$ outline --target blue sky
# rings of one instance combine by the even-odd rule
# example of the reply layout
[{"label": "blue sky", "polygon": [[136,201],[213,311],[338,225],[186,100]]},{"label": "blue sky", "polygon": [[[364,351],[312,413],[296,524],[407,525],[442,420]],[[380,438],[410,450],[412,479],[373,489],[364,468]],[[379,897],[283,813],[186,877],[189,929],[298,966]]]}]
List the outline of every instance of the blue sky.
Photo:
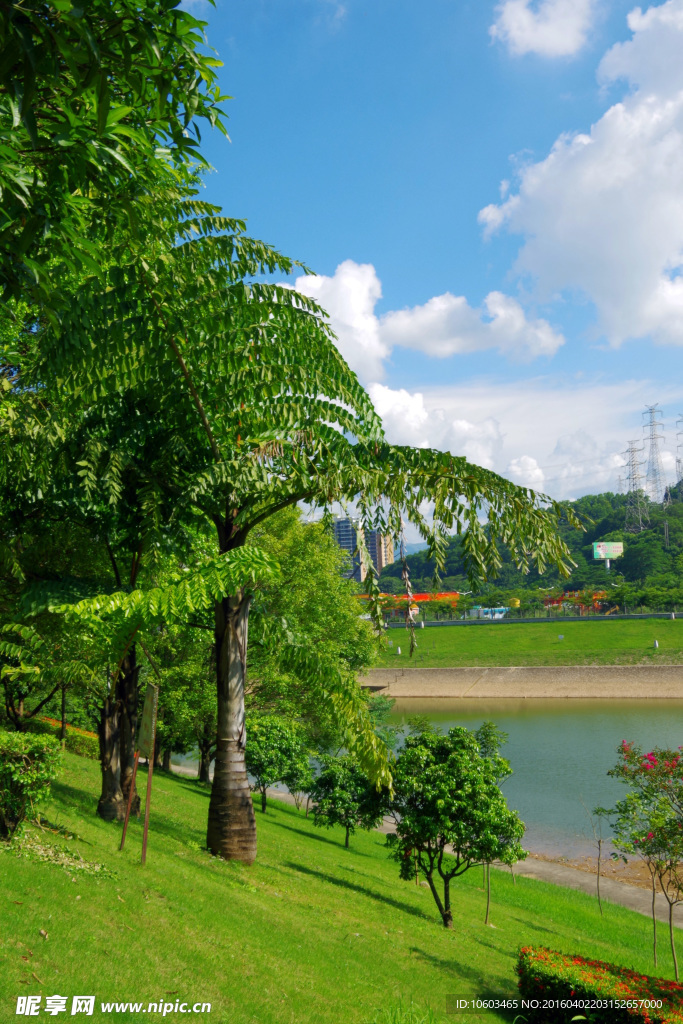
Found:
[{"label": "blue sky", "polygon": [[249,232],[308,264],[318,276],[298,284],[328,308],[342,351],[369,389],[391,440],[450,449],[557,498],[616,487],[626,441],[640,436],[644,404],[660,402],[665,416],[665,475],[674,479],[675,419],[682,409],[683,277],[683,0],[672,0],[639,10],[620,0],[434,0],[422,5],[400,0],[217,0],[217,8],[192,0],[189,9],[208,22],[208,40],[222,58],[231,143],[216,134],[204,136],[204,151],[216,170],[207,180],[207,194],[231,215],[247,218]]}]

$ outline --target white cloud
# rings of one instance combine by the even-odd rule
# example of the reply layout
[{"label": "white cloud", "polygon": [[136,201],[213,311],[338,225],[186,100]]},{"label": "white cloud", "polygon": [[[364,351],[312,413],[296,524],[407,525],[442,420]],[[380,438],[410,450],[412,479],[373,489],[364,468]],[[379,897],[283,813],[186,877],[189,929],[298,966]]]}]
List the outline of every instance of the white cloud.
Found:
[{"label": "white cloud", "polygon": [[[628,438],[641,436],[641,411],[654,391],[671,413],[683,400],[683,385],[654,384],[650,381],[627,381],[616,384],[590,384],[538,378],[519,383],[479,381],[456,386],[429,387],[413,393],[374,383],[368,389],[391,443],[427,446],[466,456],[469,460],[497,472],[522,485],[543,490],[557,498],[569,498],[584,493],[617,489],[620,475],[625,480],[623,452]],[[672,423],[667,425],[663,459],[667,480],[673,480],[674,456],[674,436]]]},{"label": "white cloud", "polygon": [[564,342],[562,335],[555,333],[546,320],[528,320],[518,301],[497,291],[488,294],[484,301],[484,312],[472,308],[463,297],[447,293],[432,298],[424,305],[389,313],[381,318],[381,337],[390,348],[396,345],[423,351],[432,356],[445,357],[455,354],[495,348],[521,358],[533,358],[540,355],[552,356]]},{"label": "white cloud", "polygon": [[538,356],[552,356],[565,341],[544,319],[528,319],[519,301],[498,291],[487,294],[481,310],[471,307],[465,298],[447,293],[429,299],[425,304],[377,316],[374,309],[382,294],[381,283],[373,265],[346,260],[338,266],[333,276],[300,276],[294,284],[297,290],[315,299],[327,310],[343,356],[364,382],[381,380],[384,375],[384,363],[396,345],[443,358],[461,353],[496,349],[515,359],[532,359]]},{"label": "white cloud", "polygon": [[514,459],[509,463],[506,474],[514,483],[537,490],[542,490],[545,478],[545,475],[542,469],[538,464],[535,458],[527,455],[524,455]]},{"label": "white cloud", "polygon": [[362,380],[378,380],[384,376],[384,360],[389,356],[389,349],[380,336],[379,324],[373,309],[382,295],[381,283],[372,264],[358,264],[348,259],[338,266],[333,277],[320,275],[299,277],[294,284],[299,292],[315,299],[329,313],[332,326],[338,337],[338,347],[345,359]]},{"label": "white cloud", "polygon": [[424,447],[429,445],[428,435],[425,431],[429,415],[425,408],[423,395],[419,392],[412,394],[405,389],[393,390],[379,383],[369,384],[368,391],[378,414],[382,418],[385,430],[394,444],[405,444],[417,447]]},{"label": "white cloud", "polygon": [[489,30],[492,38],[503,41],[514,56],[534,53],[549,57],[571,56],[579,51],[585,44],[592,26],[595,9],[595,0],[541,0],[537,3],[527,0],[504,0],[498,6],[496,20]]},{"label": "white cloud", "polygon": [[478,216],[488,234],[504,226],[525,238],[515,268],[535,279],[539,297],[546,299],[565,291],[579,291],[595,302],[600,330],[614,346],[630,338],[650,337],[661,343],[683,344],[683,62],[683,0],[670,0],[662,5],[632,12],[628,19],[633,38],[612,48],[602,60],[598,76],[604,84],[625,78],[633,91],[621,102],[613,104],[588,133],[560,135],[547,158],[522,169],[517,191],[500,203],[486,207]]}]

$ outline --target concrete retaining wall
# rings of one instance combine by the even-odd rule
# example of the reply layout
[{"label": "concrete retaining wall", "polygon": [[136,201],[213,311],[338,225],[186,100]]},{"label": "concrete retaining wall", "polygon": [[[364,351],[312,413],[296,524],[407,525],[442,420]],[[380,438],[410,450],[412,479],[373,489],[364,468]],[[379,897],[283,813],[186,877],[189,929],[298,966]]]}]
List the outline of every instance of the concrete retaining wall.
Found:
[{"label": "concrete retaining wall", "polygon": [[361,684],[388,696],[399,698],[510,698],[683,699],[683,666],[659,666],[496,667],[375,669],[361,680]]}]

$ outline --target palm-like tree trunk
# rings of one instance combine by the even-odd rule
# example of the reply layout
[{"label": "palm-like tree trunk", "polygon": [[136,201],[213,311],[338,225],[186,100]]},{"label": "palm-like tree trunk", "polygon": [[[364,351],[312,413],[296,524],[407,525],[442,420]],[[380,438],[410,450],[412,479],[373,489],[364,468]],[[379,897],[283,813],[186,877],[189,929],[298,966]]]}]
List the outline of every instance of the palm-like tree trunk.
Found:
[{"label": "palm-like tree trunk", "polygon": [[215,765],[208,817],[207,846],[211,852],[226,859],[252,863],[256,856],[256,823],[245,763],[246,732],[245,725],[245,688],[248,618],[251,598],[242,590],[217,603],[215,609],[215,627],[217,690],[217,739]]}]

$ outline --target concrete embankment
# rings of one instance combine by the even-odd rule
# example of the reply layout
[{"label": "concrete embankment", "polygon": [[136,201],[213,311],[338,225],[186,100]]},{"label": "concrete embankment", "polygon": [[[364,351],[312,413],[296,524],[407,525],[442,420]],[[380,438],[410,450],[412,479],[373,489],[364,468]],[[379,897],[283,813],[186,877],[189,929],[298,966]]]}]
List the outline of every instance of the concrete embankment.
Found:
[{"label": "concrete embankment", "polygon": [[360,682],[375,692],[396,698],[464,698],[488,699],[499,698],[522,699],[562,698],[591,699],[683,699],[683,666],[653,666],[472,667],[454,668],[388,668],[371,670]]}]

